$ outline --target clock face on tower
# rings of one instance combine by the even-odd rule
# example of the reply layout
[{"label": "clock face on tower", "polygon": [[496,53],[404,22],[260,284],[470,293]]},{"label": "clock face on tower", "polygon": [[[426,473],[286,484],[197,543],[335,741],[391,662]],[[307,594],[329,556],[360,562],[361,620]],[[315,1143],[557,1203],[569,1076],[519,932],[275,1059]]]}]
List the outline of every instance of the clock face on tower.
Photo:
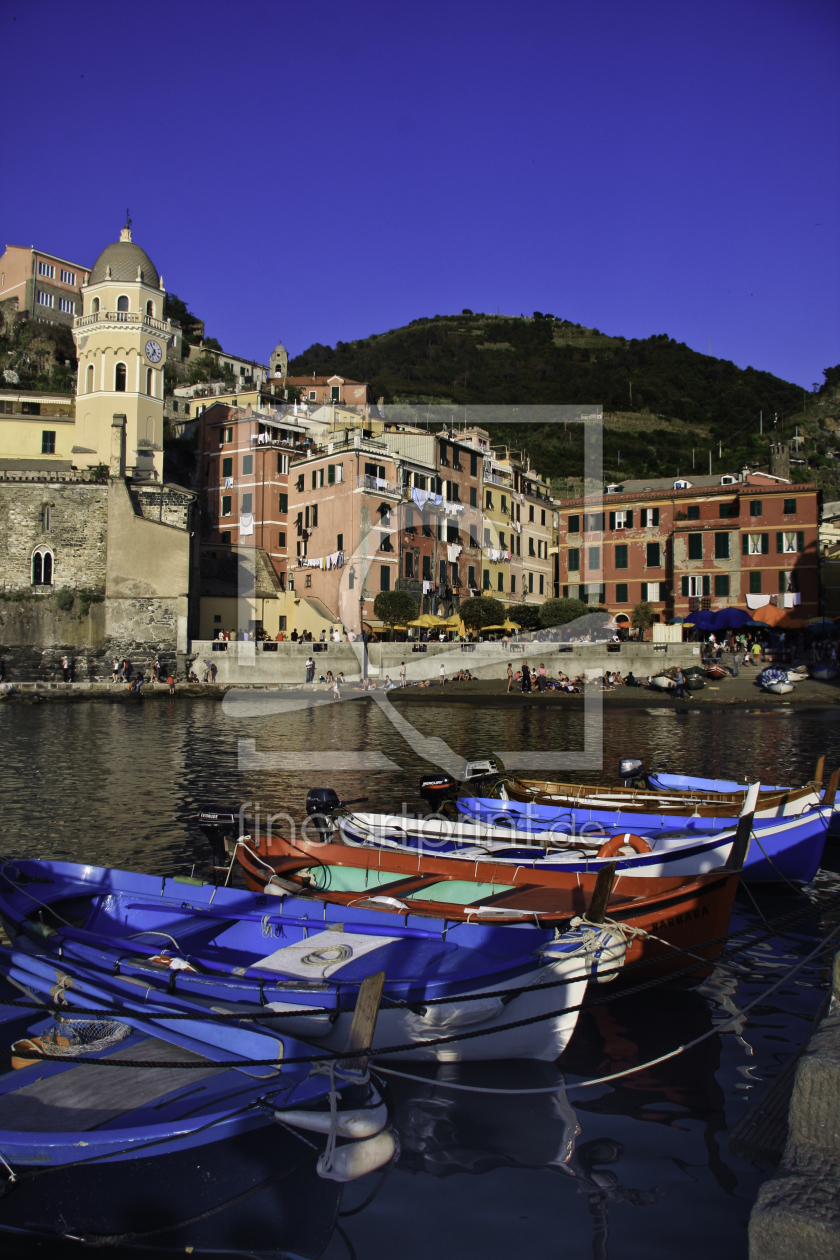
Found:
[{"label": "clock face on tower", "polygon": [[162,349],[159,343],[154,340],[150,340],[146,342],[145,353],[148,360],[153,363],[157,363],[161,360],[162,354]]}]

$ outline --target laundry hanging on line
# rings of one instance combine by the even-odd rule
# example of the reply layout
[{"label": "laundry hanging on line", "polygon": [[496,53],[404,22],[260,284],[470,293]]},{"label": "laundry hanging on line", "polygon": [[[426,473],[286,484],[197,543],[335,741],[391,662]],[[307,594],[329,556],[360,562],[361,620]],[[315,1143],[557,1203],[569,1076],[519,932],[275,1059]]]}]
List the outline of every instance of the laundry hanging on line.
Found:
[{"label": "laundry hanging on line", "polygon": [[254,518],[252,513],[245,513],[240,515],[239,522],[239,533],[240,537],[254,534]]}]

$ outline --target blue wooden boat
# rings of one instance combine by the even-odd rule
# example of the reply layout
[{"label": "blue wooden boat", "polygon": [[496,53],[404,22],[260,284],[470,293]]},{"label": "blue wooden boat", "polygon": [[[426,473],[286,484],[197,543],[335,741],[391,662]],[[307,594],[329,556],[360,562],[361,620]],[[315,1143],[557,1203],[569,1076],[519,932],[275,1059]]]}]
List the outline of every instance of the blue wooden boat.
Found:
[{"label": "blue wooden boat", "polygon": [[[307,1055],[309,1048],[286,1035],[213,1027],[198,1021],[164,1022],[111,1009],[101,993],[73,993],[74,1009],[56,1011],[37,1004],[56,984],[56,968],[3,949],[0,953],[0,1039],[16,1066],[0,1075],[0,1231],[8,1242],[73,1240],[128,1249],[145,1245],[157,1250],[231,1255],[281,1246],[301,1255],[317,1255],[326,1243],[340,1203],[340,1183],[319,1177],[316,1163],[324,1142],[275,1122],[275,1116],[322,1115],[330,1082],[307,1064],[285,1064],[281,1056]],[[275,1066],[255,1068],[249,1059],[278,1057]]]},{"label": "blue wooden boat", "polygon": [[[604,809],[576,809],[560,810],[530,802],[500,801],[494,798],[459,798],[458,807],[469,816],[496,826],[513,817],[519,830],[530,830],[536,835],[545,830],[579,836],[602,826],[610,833],[631,832],[652,842],[658,837],[673,843],[682,837],[686,840],[733,834],[733,820],[724,818],[663,815]],[[782,882],[809,883],[819,868],[828,831],[834,815],[834,805],[825,805],[796,816],[753,820],[752,839],[743,865],[741,878],[745,882]]]},{"label": "blue wooden boat", "polygon": [[[699,791],[717,793],[727,793],[746,792],[749,785],[746,781],[740,782],[733,780],[707,778],[695,776],[671,774],[662,772],[648,772],[645,777],[648,784],[652,789],[670,792]],[[790,786],[761,784],[760,792],[786,792],[791,790]]]},{"label": "blue wooden boat", "polygon": [[[563,810],[530,802],[501,801],[496,798],[461,797],[457,802],[461,815],[455,821],[440,816],[426,819],[405,816],[352,813],[339,814],[333,825],[345,844],[414,849],[476,862],[489,861],[590,874],[615,857],[620,875],[696,877],[726,864],[737,830],[737,819],[647,815],[606,810]],[[754,882],[808,882],[819,868],[832,807],[825,806],[798,816],[753,820],[752,835],[741,877]],[[605,852],[610,841],[622,836],[641,838],[644,852],[622,847],[617,854]]]},{"label": "blue wooden boat", "polygon": [[[64,968],[81,968],[123,1003],[137,998],[200,1014],[208,1009],[277,1015],[277,1028],[321,1046],[340,1051],[347,1037],[360,986],[370,973],[384,971],[385,981],[373,1050],[401,1047],[398,1057],[432,1059],[557,1058],[573,1030],[576,1014],[552,1014],[581,1001],[586,984],[604,959],[614,966],[615,940],[607,930],[594,938],[584,929],[572,928],[556,941],[550,931],[529,931],[487,924],[445,922],[407,915],[403,922],[385,922],[377,910],[348,909],[301,898],[275,899],[264,894],[88,866],[20,860],[0,867],[0,919],[19,953],[59,961]],[[437,1045],[434,1038],[469,1030],[470,1038]],[[507,1001],[496,994],[513,986],[525,991]]]}]

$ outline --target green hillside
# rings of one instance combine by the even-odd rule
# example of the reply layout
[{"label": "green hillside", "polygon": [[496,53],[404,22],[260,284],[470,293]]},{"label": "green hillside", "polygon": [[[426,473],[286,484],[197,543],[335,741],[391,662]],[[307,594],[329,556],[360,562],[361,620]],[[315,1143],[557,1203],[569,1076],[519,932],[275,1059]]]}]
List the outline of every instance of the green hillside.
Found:
[{"label": "green hillside", "polygon": [[[708,471],[709,450],[713,455],[713,470],[766,461],[768,442],[777,416],[777,433],[787,440],[805,420],[802,389],[771,374],[698,353],[664,334],[640,340],[611,336],[539,312],[529,319],[468,313],[415,320],[403,328],[330,347],[315,343],[289,363],[290,375],[335,373],[370,382],[373,397],[396,402],[516,405],[564,403],[602,404],[606,423],[604,461],[607,478],[688,472],[692,468]],[[508,432],[494,426],[493,438],[529,450],[539,470],[558,480],[580,475],[582,452],[579,430],[561,433],[551,428]],[[759,413],[764,415],[764,437],[759,434]]]}]

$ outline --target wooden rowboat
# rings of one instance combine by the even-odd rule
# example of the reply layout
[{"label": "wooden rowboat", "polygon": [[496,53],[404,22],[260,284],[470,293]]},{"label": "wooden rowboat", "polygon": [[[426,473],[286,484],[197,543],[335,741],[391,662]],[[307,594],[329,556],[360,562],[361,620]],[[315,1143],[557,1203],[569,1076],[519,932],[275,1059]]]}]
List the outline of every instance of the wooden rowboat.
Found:
[{"label": "wooden rowboat", "polygon": [[[566,783],[526,779],[515,779],[505,782],[505,790],[510,800],[569,808],[610,809],[642,813],[703,817],[738,817],[743,807],[744,794],[706,792],[698,790],[659,792],[646,788],[602,787],[598,785]],[[763,793],[756,812],[757,818],[796,814],[820,804],[820,785],[815,783],[785,792]]]}]

